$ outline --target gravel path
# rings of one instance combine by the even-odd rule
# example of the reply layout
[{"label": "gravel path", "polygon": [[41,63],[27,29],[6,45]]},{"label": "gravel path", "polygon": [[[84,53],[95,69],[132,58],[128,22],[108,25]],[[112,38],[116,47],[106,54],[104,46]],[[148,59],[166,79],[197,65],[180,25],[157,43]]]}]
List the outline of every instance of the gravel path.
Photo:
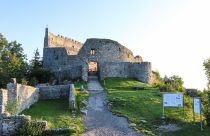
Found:
[{"label": "gravel path", "polygon": [[143,136],[143,134],[138,133],[128,127],[128,123],[126,119],[122,117],[119,117],[115,115],[108,111],[106,101],[106,94],[98,81],[97,77],[91,76],[90,78],[89,76],[88,88],[90,95],[88,103],[88,111],[86,116],[85,117],[85,124],[87,128],[87,131],[84,133],[80,135],[82,136]]}]

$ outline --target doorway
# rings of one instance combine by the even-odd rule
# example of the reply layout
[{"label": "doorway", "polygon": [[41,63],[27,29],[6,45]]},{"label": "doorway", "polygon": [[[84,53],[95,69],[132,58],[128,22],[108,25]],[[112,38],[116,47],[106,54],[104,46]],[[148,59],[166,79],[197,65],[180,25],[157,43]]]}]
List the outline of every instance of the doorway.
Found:
[{"label": "doorway", "polygon": [[91,75],[96,75],[98,72],[98,63],[94,61],[90,61],[88,64],[88,74]]}]

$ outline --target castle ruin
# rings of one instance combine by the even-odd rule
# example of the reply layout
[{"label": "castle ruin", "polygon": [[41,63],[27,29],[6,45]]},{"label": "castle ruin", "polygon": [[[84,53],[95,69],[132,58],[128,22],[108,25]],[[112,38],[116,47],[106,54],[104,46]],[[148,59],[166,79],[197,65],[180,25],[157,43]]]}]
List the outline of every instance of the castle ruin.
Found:
[{"label": "castle ruin", "polygon": [[92,73],[96,73],[101,81],[102,80],[107,77],[121,77],[134,78],[145,83],[151,83],[152,77],[151,62],[144,62],[141,56],[134,56],[131,50],[130,50],[119,43],[115,41],[108,39],[101,39],[95,38],[87,39],[84,44],[72,39],[59,35],[57,36],[50,32],[48,32],[48,28],[46,28],[45,33],[44,43],[43,58],[43,67],[52,71],[59,80],[65,78],[75,79],[80,78],[86,82],[88,78],[88,74]]}]

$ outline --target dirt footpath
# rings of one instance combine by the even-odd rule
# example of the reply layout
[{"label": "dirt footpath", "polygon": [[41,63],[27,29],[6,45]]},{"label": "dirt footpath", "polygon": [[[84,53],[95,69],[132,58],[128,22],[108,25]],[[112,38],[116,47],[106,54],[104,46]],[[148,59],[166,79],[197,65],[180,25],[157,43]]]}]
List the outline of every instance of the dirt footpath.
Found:
[{"label": "dirt footpath", "polygon": [[95,77],[90,77],[88,83],[88,89],[90,93],[90,95],[88,103],[88,111],[86,116],[85,117],[85,123],[87,130],[85,133],[81,134],[81,136],[142,136],[144,135],[136,132],[132,129],[128,128],[128,124],[127,119],[123,118],[124,117],[119,117],[115,115],[108,111],[106,101],[106,94],[98,81],[99,80]]}]

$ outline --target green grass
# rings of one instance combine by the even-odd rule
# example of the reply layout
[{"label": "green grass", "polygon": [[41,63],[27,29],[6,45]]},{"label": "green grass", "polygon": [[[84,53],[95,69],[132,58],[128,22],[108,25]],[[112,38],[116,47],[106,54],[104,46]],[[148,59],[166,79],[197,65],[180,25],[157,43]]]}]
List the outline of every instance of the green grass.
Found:
[{"label": "green grass", "polygon": [[[80,85],[82,85],[83,84],[85,88],[87,86],[86,82],[78,82],[76,83],[75,84],[76,106],[76,111],[72,112],[70,112],[69,108],[69,104],[68,99],[64,99],[46,100],[40,100],[29,108],[29,109],[23,111],[21,114],[29,115],[31,116],[33,120],[46,120],[47,122],[47,127],[50,128],[68,128],[71,126],[77,127],[76,128],[76,132],[79,133],[83,132],[85,128],[84,125],[83,121],[82,116],[79,111],[82,105],[79,103],[83,100],[87,100],[89,95],[87,92],[80,92],[79,89]],[[76,117],[72,117],[72,114],[76,115],[74,116]]]},{"label": "green grass", "polygon": [[[111,111],[118,115],[127,117],[129,121],[138,124],[134,129],[135,129],[148,134],[149,135],[154,135],[160,133],[167,136],[170,135],[174,135],[185,136],[190,135],[194,136],[201,135],[210,135],[210,128],[205,128],[203,132],[200,132],[198,126],[193,125],[192,120],[193,120],[192,115],[192,110],[191,99],[185,96],[185,116],[182,108],[175,108],[169,107],[165,108],[165,113],[167,118],[164,120],[161,119],[162,113],[162,98],[158,89],[151,87],[149,90],[149,85],[146,90],[139,90],[137,91],[131,87],[136,84],[142,84],[142,83],[133,79],[113,78],[106,78],[105,81],[105,88],[107,89],[109,102],[112,103]],[[162,124],[167,123],[175,123],[183,129],[176,132],[167,132],[169,133],[157,131],[156,128]],[[198,115],[196,119],[198,120]]]}]

